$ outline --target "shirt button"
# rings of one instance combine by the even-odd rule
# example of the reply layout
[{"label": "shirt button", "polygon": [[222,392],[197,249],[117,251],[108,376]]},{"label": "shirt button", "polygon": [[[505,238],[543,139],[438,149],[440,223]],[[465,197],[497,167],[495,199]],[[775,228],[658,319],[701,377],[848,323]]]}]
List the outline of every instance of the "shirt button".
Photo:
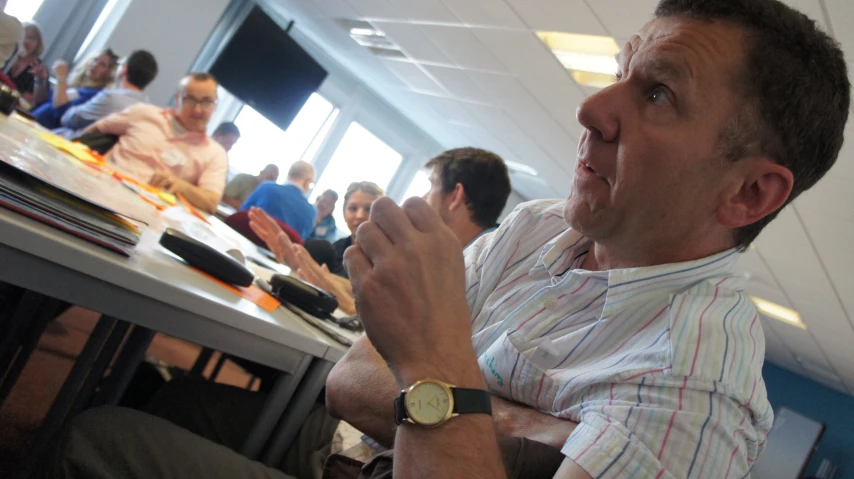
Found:
[{"label": "shirt button", "polygon": [[545,308],[549,309],[553,309],[556,306],[557,302],[555,298],[553,297],[549,297],[545,300],[544,304]]}]

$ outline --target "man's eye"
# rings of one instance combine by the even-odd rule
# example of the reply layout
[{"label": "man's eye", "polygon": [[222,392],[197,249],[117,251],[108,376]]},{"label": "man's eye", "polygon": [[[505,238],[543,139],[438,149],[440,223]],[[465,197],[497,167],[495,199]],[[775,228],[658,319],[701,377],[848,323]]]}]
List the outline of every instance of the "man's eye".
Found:
[{"label": "man's eye", "polygon": [[649,100],[654,103],[660,103],[668,100],[666,88],[662,86],[658,86],[651,90],[649,96]]}]

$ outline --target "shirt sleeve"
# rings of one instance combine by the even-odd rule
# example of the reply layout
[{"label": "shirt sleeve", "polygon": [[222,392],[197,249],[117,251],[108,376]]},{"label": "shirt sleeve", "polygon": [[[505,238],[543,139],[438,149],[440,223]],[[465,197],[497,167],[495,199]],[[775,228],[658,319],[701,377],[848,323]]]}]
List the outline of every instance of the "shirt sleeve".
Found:
[{"label": "shirt sleeve", "polygon": [[61,124],[66,127],[76,130],[84,129],[93,123],[99,118],[106,116],[110,110],[111,98],[107,91],[101,91],[94,97],[88,101],[81,104],[70,107],[63,115],[61,119]]},{"label": "shirt sleeve", "polygon": [[755,459],[746,452],[765,439],[754,427],[744,406],[716,390],[716,384],[710,390],[689,380],[672,378],[667,381],[645,381],[640,384],[606,384],[595,386],[581,404],[580,422],[562,449],[562,453],[582,467],[593,477],[621,479],[632,477],[740,478],[746,475]]},{"label": "shirt sleeve", "polygon": [[213,158],[208,163],[206,167],[202,172],[199,178],[197,186],[203,189],[216,192],[219,196],[218,202],[222,197],[226,184],[228,165],[228,160],[225,151],[220,148],[216,148],[213,154]]},{"label": "shirt sleeve", "polygon": [[111,114],[95,123],[96,128],[101,132],[120,136],[126,133],[131,122],[141,114],[145,106],[137,104],[129,107],[123,111]]}]

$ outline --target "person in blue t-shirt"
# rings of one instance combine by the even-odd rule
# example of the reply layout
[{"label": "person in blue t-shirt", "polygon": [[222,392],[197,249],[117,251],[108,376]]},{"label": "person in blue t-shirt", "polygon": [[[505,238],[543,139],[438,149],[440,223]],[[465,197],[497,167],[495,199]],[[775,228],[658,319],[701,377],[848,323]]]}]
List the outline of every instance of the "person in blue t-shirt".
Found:
[{"label": "person in blue t-shirt", "polygon": [[281,185],[273,182],[262,183],[247,199],[242,205],[241,210],[247,210],[253,207],[258,207],[273,217],[283,222],[295,230],[303,239],[307,239],[314,229],[314,223],[317,212],[314,206],[309,203],[306,196],[311,187],[314,180],[314,169],[311,164],[303,161],[298,161],[290,167],[285,184]]},{"label": "person in blue t-shirt", "polygon": [[318,196],[315,202],[315,207],[317,211],[317,215],[315,222],[314,229],[308,239],[326,240],[331,243],[335,242],[337,238],[337,226],[333,214],[338,197],[338,195],[335,191],[330,189],[325,191]]}]

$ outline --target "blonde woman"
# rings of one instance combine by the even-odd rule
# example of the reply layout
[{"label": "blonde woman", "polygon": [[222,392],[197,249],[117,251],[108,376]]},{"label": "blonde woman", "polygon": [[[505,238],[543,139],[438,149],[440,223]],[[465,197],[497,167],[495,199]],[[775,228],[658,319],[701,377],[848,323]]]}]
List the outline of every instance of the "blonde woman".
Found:
[{"label": "blonde woman", "polygon": [[[67,63],[59,59],[51,66],[57,83],[51,92],[46,81],[37,84],[34,94],[36,104],[43,101],[41,105],[37,106],[33,113],[39,123],[49,129],[59,128],[61,124],[61,117],[69,107],[87,102],[98,93],[112,83],[115,79],[119,58],[112,50],[106,49],[89,60],[79,65],[71,73]],[[51,101],[45,101],[49,96]]]},{"label": "blonde woman", "polygon": [[47,70],[41,59],[45,48],[41,31],[35,23],[27,22],[23,24],[24,34],[24,40],[18,57],[8,68],[6,73],[15,84],[24,99],[32,104],[34,100],[34,93],[37,83],[45,82],[48,76]]}]

